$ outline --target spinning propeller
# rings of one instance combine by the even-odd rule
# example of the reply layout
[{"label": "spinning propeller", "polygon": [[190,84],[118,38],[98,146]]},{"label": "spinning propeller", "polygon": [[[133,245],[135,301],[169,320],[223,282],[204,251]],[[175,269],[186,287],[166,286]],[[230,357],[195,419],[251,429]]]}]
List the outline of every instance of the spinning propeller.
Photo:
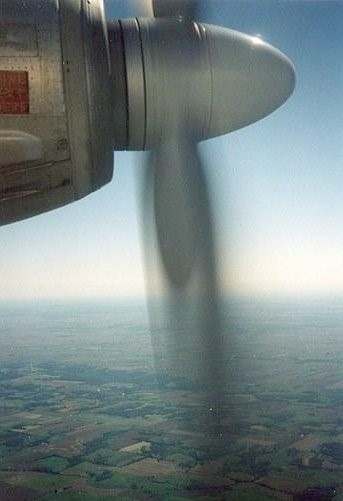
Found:
[{"label": "spinning propeller", "polygon": [[[289,60],[277,50],[259,39],[230,30],[195,22],[199,5],[198,1],[154,0],[136,3],[147,17],[123,22],[121,27],[126,57],[128,114],[132,108],[132,122],[128,121],[128,149],[132,137],[133,149],[151,149],[145,164],[145,179],[142,186],[142,218],[149,297],[153,297],[158,289],[165,301],[150,300],[151,327],[157,372],[164,382],[192,381],[205,391],[206,408],[220,417],[221,409],[225,404],[225,389],[230,376],[225,368],[225,350],[220,312],[213,217],[205,170],[198,151],[199,141],[235,130],[262,118],[282,104],[292,92],[294,85],[294,70]],[[135,129],[137,89],[141,92],[142,120],[139,130]],[[156,266],[162,276],[161,280],[156,279]],[[134,37],[136,50],[135,56],[131,53]],[[130,58],[126,49],[130,47]]]},{"label": "spinning propeller", "polygon": [[143,17],[106,22],[102,0],[0,0],[0,224],[7,224],[72,202],[99,188],[111,180],[113,168],[113,150],[148,150],[142,185],[143,231],[146,251],[147,275],[150,297],[159,292],[163,298],[164,312],[152,300],[150,308],[157,370],[166,379],[194,379],[206,390],[208,409],[219,409],[223,359],[222,339],[213,219],[205,172],[198,151],[199,142],[243,127],[263,118],[285,102],[293,90],[295,82],[294,67],[281,52],[257,38],[224,28],[196,22],[198,1],[159,0],[134,2]]}]

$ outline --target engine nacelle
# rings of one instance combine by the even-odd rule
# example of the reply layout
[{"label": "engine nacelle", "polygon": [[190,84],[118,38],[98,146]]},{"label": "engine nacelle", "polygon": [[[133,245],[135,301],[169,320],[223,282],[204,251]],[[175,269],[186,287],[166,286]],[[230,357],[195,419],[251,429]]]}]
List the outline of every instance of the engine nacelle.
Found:
[{"label": "engine nacelle", "polygon": [[76,200],[101,187],[111,179],[113,170],[113,120],[112,101],[113,91],[111,87],[107,31],[102,0],[1,0],[0,13],[0,225],[40,213]]}]

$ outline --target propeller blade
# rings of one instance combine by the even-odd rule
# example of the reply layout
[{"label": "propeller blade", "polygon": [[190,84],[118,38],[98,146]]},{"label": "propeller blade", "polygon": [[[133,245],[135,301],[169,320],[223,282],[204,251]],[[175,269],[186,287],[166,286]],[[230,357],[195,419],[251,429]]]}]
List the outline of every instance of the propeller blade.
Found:
[{"label": "propeller blade", "polygon": [[202,241],[201,222],[202,212],[206,212],[206,205],[199,181],[200,164],[195,143],[180,136],[168,139],[153,153],[151,160],[154,167],[154,209],[157,237],[162,262],[171,287],[179,288],[187,285],[196,261],[204,246]]},{"label": "propeller blade", "polygon": [[128,8],[129,6],[130,11],[132,11],[136,17],[152,17],[154,16],[152,0],[127,0]]},{"label": "propeller blade", "polygon": [[198,0],[152,0],[154,16],[157,17],[174,17],[181,16],[185,18],[191,19],[195,19],[196,14],[198,6]]},{"label": "propeller blade", "polygon": [[[221,431],[220,422],[225,412],[227,416],[228,374],[225,365],[225,349],[219,300],[220,294],[217,276],[216,254],[211,205],[204,167],[201,161],[196,142],[180,118],[178,125],[174,124],[166,138],[156,150],[149,154],[143,191],[143,226],[151,331],[156,371],[161,384],[171,384],[181,388],[196,388],[200,397],[202,421],[198,428],[208,433],[209,445],[214,451],[214,456],[219,454]],[[158,273],[162,275],[162,298],[159,302],[154,296],[160,290]]]},{"label": "propeller blade", "polygon": [[[220,422],[227,407],[228,379],[225,367],[225,353],[220,309],[212,210],[205,172],[198,150],[199,131],[203,124],[196,107],[191,105],[194,91],[193,82],[188,75],[193,74],[195,79],[201,73],[206,56],[199,45],[201,40],[189,29],[188,18],[195,14],[196,2],[153,1],[154,14],[158,16],[187,16],[186,22],[173,24],[182,34],[182,44],[175,36],[178,31],[163,33],[165,56],[159,63],[158,75],[164,75],[156,81],[168,81],[168,86],[163,88],[167,95],[159,141],[147,156],[146,176],[143,186],[143,243],[145,252],[149,315],[156,372],[161,385],[174,385],[182,389],[191,388],[196,389],[196,398],[201,402],[199,432],[208,435],[208,445],[213,448],[215,456],[219,454]],[[146,52],[145,63],[154,62],[153,53]],[[178,76],[169,73],[169,68],[179,68]],[[188,50],[183,49],[186,40]]]}]

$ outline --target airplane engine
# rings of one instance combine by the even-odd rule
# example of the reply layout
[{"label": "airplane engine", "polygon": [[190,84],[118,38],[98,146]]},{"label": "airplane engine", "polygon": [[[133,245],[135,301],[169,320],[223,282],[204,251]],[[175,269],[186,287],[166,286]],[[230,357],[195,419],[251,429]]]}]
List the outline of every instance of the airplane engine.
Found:
[{"label": "airplane engine", "polygon": [[173,138],[178,143],[191,140],[194,147],[199,141],[230,132],[262,118],[284,103],[294,89],[294,66],[281,52],[257,38],[226,29],[199,23],[185,17],[171,16],[130,19],[106,23],[103,0],[0,0],[0,225],[23,219],[77,200],[98,189],[111,180],[113,172],[113,150],[157,150]]}]

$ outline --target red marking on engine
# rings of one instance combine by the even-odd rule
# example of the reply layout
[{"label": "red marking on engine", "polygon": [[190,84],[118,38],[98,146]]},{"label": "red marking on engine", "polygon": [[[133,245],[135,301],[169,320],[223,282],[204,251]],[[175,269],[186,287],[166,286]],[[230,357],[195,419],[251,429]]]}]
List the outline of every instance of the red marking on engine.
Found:
[{"label": "red marking on engine", "polygon": [[6,71],[0,70],[0,114],[29,114],[29,87],[28,72],[22,71]]}]

